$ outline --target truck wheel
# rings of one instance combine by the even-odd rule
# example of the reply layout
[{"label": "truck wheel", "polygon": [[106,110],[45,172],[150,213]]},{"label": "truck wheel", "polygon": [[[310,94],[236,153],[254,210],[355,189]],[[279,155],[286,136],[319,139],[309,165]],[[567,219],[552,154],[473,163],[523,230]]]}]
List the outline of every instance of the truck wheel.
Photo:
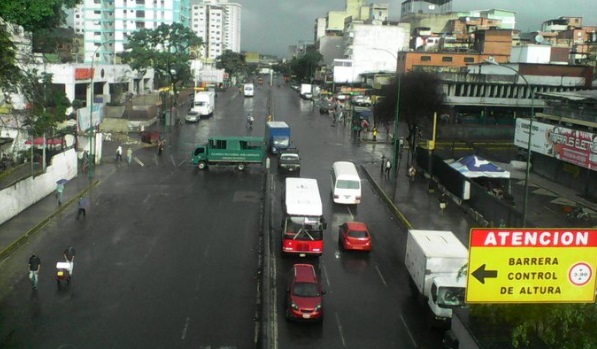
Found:
[{"label": "truck wheel", "polygon": [[246,164],[244,163],[240,163],[237,165],[237,169],[240,171],[242,171],[246,168]]},{"label": "truck wheel", "polygon": [[197,164],[199,165],[197,165],[200,170],[203,170],[207,168],[207,164],[204,162],[202,161]]}]

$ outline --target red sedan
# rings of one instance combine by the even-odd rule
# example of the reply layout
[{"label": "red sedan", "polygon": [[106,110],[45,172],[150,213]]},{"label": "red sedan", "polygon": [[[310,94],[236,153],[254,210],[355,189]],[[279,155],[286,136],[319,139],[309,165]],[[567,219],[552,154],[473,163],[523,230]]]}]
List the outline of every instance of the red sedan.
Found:
[{"label": "red sedan", "polygon": [[348,250],[371,251],[372,247],[371,235],[366,224],[362,222],[347,222],[339,226],[339,244],[342,249]]}]

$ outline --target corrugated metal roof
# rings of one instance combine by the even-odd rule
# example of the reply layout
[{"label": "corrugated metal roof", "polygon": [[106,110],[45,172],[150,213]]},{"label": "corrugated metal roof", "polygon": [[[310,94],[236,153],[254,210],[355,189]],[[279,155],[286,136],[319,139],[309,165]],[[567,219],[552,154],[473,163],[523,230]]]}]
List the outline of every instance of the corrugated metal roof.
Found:
[{"label": "corrugated metal roof", "polygon": [[565,99],[573,101],[581,101],[590,100],[597,101],[597,90],[583,90],[581,91],[559,92],[545,92],[537,93],[537,95],[556,98],[561,99]]}]

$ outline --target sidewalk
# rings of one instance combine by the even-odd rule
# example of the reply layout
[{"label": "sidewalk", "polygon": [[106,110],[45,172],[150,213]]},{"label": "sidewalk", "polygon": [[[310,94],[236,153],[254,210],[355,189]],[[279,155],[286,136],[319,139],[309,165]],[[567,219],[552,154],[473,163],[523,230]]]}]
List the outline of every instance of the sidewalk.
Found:
[{"label": "sidewalk", "polygon": [[[463,242],[467,243],[470,229],[474,227],[484,227],[490,225],[487,221],[464,203],[461,206],[451,193],[447,193],[449,198],[447,207],[442,214],[439,205],[439,197],[445,189],[440,185],[433,192],[429,192],[428,179],[419,174],[413,182],[406,175],[406,164],[402,164],[398,171],[396,180],[389,179],[381,172],[381,160],[376,162],[362,165],[367,178],[403,227],[410,229],[452,230]],[[595,222],[571,222],[566,219],[564,208],[579,205],[584,207],[591,215],[594,221],[597,217],[597,205],[581,197],[571,189],[534,174],[530,174],[529,179],[527,218],[528,226],[541,227],[569,227],[592,226]],[[514,177],[511,181],[511,191],[517,206],[522,209],[525,195],[524,178],[524,173],[514,173]]]},{"label": "sidewalk", "polygon": [[64,186],[63,199],[63,203],[59,207],[55,195],[52,193],[26,209],[19,214],[8,221],[0,225],[0,260],[5,259],[11,252],[53,219],[54,216],[69,209],[76,213],[78,198],[84,196],[114,171],[114,166],[106,166],[106,163],[113,162],[114,153],[119,143],[116,141],[107,141],[103,143],[103,147],[101,163],[95,167],[93,178],[90,178],[89,173],[81,173],[76,177],[67,182]]}]

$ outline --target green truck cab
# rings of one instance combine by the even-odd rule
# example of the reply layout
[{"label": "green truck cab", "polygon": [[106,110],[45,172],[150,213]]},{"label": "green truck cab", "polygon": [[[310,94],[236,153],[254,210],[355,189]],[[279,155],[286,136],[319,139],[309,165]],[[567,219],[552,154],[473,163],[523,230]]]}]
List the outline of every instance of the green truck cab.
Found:
[{"label": "green truck cab", "polygon": [[204,145],[196,147],[192,155],[192,163],[200,169],[206,169],[211,165],[234,165],[240,171],[244,170],[248,164],[262,164],[265,157],[265,144],[263,138],[259,137],[213,137],[208,139],[208,142]]}]

